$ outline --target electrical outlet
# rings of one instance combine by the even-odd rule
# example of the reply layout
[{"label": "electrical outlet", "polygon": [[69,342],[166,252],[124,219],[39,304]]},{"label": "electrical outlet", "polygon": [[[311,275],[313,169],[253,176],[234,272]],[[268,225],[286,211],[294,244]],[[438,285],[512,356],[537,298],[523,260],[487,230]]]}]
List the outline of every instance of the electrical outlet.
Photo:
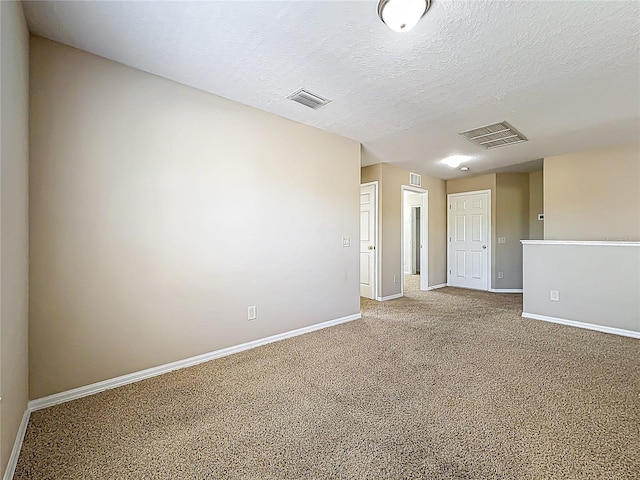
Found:
[{"label": "electrical outlet", "polygon": [[248,320],[255,320],[257,317],[257,310],[256,306],[249,306],[248,309]]},{"label": "electrical outlet", "polygon": [[560,301],[559,296],[559,291],[555,290],[550,290],[550,300],[553,301],[558,302]]},{"label": "electrical outlet", "polygon": [[504,272],[498,272],[498,279],[503,279],[504,277]]},{"label": "electrical outlet", "polygon": [[393,283],[398,283],[398,275],[394,275],[393,281],[395,282]]},{"label": "electrical outlet", "polygon": [[349,247],[350,245],[350,237],[346,236],[343,236],[342,239],[342,247]]}]

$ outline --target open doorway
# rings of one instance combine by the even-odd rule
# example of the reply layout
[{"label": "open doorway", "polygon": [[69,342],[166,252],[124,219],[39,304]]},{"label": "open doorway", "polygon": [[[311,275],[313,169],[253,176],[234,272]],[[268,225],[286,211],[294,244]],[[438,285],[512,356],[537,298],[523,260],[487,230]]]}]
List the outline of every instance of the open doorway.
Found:
[{"label": "open doorway", "polygon": [[403,269],[401,292],[404,296],[405,290],[405,279],[409,279],[406,286],[423,290],[428,290],[428,191],[417,188],[402,186],[402,226],[401,257]]}]

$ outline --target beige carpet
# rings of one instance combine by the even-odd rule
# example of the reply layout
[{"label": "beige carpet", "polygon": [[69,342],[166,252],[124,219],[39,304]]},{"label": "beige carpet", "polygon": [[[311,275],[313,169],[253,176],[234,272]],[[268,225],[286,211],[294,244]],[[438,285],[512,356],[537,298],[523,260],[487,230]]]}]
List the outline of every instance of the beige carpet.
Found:
[{"label": "beige carpet", "polygon": [[408,479],[640,479],[640,341],[521,318],[521,297],[446,288],[430,292],[415,292],[416,277],[407,279],[408,297],[384,303],[363,300],[364,319],[266,346],[33,413],[15,479]]}]

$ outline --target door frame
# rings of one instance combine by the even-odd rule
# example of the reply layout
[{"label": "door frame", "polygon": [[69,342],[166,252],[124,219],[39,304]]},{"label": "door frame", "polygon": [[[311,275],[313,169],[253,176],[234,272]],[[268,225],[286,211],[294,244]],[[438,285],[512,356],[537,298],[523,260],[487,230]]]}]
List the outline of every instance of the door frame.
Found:
[{"label": "door frame", "polygon": [[429,289],[428,248],[429,233],[428,230],[428,190],[406,185],[401,185],[401,229],[400,227],[401,236],[400,249],[401,283],[400,295],[404,297],[404,232],[405,210],[405,192],[424,194],[420,206],[420,236],[421,240],[420,265],[420,290],[425,291]]},{"label": "door frame", "polygon": [[[491,189],[485,189],[466,192],[460,192],[451,194],[447,194],[447,286],[451,286],[449,282],[451,274],[451,262],[450,258],[451,254],[451,237],[450,224],[451,208],[452,204],[451,201],[453,197],[477,194],[487,194],[487,264],[486,268],[487,282],[487,289],[479,291],[490,291],[492,287],[492,230],[492,208],[491,199],[492,201]],[[456,287],[457,288],[465,288],[463,287]]]},{"label": "door frame", "polygon": [[[374,252],[373,259],[374,257],[373,276],[373,300],[380,300],[379,289],[379,259],[380,252],[379,243],[379,194],[378,196],[379,188],[379,183],[376,179],[376,181],[361,183],[359,187],[373,186],[373,196],[374,194],[373,206],[374,212],[373,216],[374,230]],[[359,231],[359,249],[360,247],[360,229]]]},{"label": "door frame", "polygon": [[[410,253],[412,272],[414,274],[421,274],[422,254],[422,224],[421,226],[422,218],[422,205],[411,205],[410,208],[411,232],[411,238],[412,250]],[[419,265],[416,261],[416,252],[418,252],[418,258],[420,258]],[[416,230],[416,224],[419,226],[420,230]],[[415,245],[416,236],[418,241]],[[416,217],[418,218],[418,222],[416,223]]]}]

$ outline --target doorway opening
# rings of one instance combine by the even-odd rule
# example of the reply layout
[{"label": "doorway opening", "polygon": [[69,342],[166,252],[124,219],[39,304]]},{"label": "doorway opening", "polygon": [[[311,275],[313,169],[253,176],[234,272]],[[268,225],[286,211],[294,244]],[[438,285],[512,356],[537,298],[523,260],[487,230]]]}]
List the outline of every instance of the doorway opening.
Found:
[{"label": "doorway opening", "polygon": [[[405,291],[405,279],[409,278],[412,285],[419,285],[419,290],[428,290],[428,191],[414,187],[402,186],[402,223],[401,260],[403,268],[401,291],[403,296]],[[420,280],[415,282],[411,279]]]}]

